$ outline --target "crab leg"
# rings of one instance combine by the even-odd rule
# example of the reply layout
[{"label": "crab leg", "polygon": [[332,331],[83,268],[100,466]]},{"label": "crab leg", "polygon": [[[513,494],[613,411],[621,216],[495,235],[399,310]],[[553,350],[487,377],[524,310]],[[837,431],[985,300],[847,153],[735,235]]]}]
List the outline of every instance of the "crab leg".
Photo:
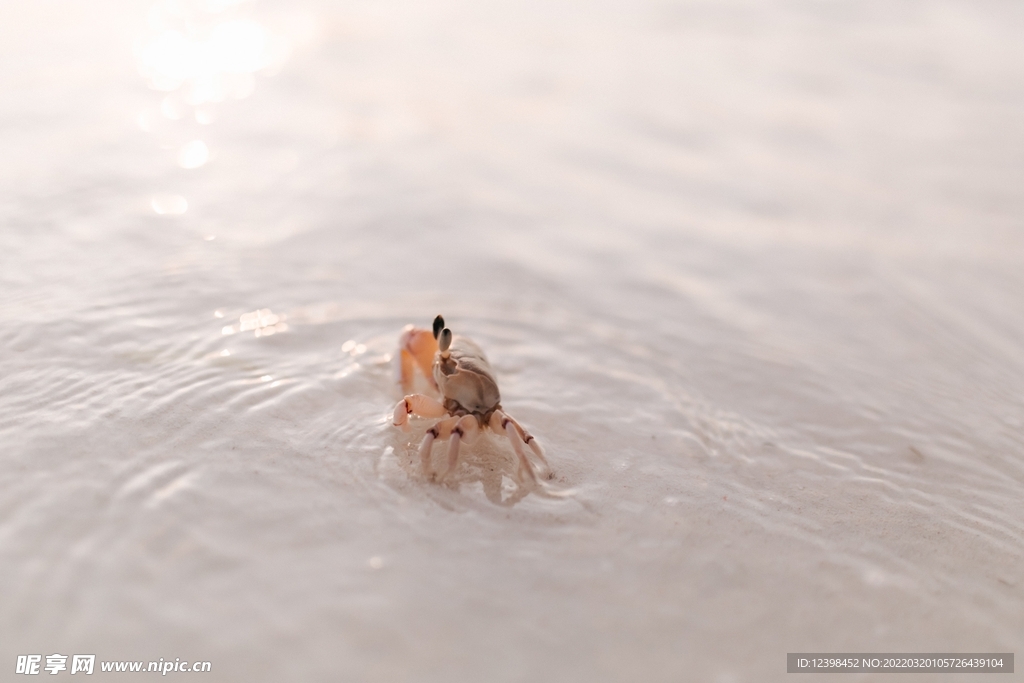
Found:
[{"label": "crab leg", "polygon": [[510,415],[505,414],[505,416],[516,428],[519,433],[520,438],[526,443],[544,466],[544,474],[548,476],[551,472],[550,465],[547,460],[539,443],[531,434]]},{"label": "crab leg", "polygon": [[503,431],[511,443],[520,461],[519,471],[521,475],[524,470],[534,484],[538,483],[534,470],[523,448],[523,441],[518,432],[513,421],[500,411],[496,410],[492,415],[490,422],[491,428],[500,433]]},{"label": "crab leg", "polygon": [[442,480],[452,473],[457,465],[460,442],[463,438],[468,442],[474,441],[479,431],[479,426],[476,418],[471,415],[465,415],[459,419],[458,423],[452,428],[449,444],[447,469],[438,479]]},{"label": "crab leg", "polygon": [[421,394],[411,394],[404,397],[395,407],[393,421],[394,426],[405,427],[408,421],[408,416],[412,414],[422,417],[442,417],[448,413],[443,405],[434,398]]},{"label": "crab leg", "polygon": [[449,438],[459,422],[461,418],[457,417],[452,417],[438,421],[434,426],[427,430],[420,445],[419,454],[424,475],[428,477],[432,476],[431,466],[431,456],[432,446],[435,440],[443,440]]}]

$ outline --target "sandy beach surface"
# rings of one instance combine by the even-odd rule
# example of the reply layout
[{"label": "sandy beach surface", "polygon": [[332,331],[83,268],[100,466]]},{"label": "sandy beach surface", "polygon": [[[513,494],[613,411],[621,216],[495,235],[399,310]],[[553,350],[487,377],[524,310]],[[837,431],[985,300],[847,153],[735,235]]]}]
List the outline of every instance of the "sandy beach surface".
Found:
[{"label": "sandy beach surface", "polygon": [[[209,674],[168,673],[168,680],[253,681],[742,682],[787,680],[786,652],[1024,652],[1024,9],[1019,2],[416,1],[294,2],[58,0],[3,3],[0,50],[0,671],[14,672],[18,655],[95,654],[98,679],[152,681],[154,674],[101,673],[100,661],[210,661]],[[428,326],[436,313],[484,347],[499,378],[503,405],[543,442],[565,498],[547,498],[517,484],[511,449],[491,436],[468,448],[447,486],[423,480],[414,455],[429,420],[404,433],[391,427],[396,341],[406,323]],[[843,681],[934,680],[925,675],[848,675]],[[987,675],[955,674],[943,681],[996,680]]]}]

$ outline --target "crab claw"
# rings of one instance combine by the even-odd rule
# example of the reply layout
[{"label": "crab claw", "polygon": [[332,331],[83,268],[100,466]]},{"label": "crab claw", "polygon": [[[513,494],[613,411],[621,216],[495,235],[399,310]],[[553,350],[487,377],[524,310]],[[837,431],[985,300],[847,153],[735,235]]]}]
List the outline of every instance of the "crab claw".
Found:
[{"label": "crab claw", "polygon": [[404,329],[399,341],[399,381],[404,392],[409,393],[412,389],[415,373],[417,367],[435,390],[437,387],[432,375],[432,367],[434,356],[438,349],[437,342],[430,331],[417,328],[410,325]]}]

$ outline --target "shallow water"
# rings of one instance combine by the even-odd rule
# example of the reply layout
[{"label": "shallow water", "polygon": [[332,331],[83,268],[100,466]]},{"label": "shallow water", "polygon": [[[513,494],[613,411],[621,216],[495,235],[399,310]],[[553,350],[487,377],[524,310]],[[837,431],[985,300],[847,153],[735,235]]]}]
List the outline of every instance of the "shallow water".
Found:
[{"label": "shallow water", "polygon": [[[494,3],[424,3],[8,3],[0,30],[0,321],[0,667],[27,653],[95,653],[98,660],[211,660],[210,680],[781,681],[787,651],[1010,652],[1024,645],[1024,274],[1024,74],[1019,3]],[[499,376],[504,406],[543,442],[567,499],[547,499],[516,487],[510,449],[493,439],[470,448],[450,487],[422,481],[412,458],[425,421],[404,435],[388,425],[397,398],[390,356],[404,324],[427,325],[437,312],[485,348]]]}]

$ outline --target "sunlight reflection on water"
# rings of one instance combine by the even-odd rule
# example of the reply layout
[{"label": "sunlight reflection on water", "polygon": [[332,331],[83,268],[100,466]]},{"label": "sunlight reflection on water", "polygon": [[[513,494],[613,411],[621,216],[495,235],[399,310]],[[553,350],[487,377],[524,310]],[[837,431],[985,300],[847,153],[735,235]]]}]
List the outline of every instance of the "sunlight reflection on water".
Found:
[{"label": "sunlight reflection on water", "polygon": [[194,140],[184,145],[179,152],[178,159],[179,164],[182,168],[191,169],[197,168],[204,165],[209,160],[209,152],[208,148],[204,142],[200,140]]},{"label": "sunlight reflection on water", "polygon": [[221,16],[229,7],[240,3],[221,4],[180,2],[176,0],[164,0],[151,8],[149,23],[156,35],[140,45],[137,51],[139,69],[152,89],[164,91],[184,90],[184,100],[192,106],[222,101],[228,98],[241,99],[250,95],[254,88],[254,73],[278,68],[289,58],[291,43],[287,37],[273,32],[256,20],[249,18],[225,18]]},{"label": "sunlight reflection on water", "polygon": [[151,206],[154,212],[160,215],[180,215],[185,213],[188,208],[188,203],[186,199],[180,195],[168,194],[158,194],[151,197]]},{"label": "sunlight reflection on water", "polygon": [[[137,114],[139,130],[153,134],[160,149],[176,149],[176,165],[190,171],[205,166],[214,156],[207,140],[189,138],[196,135],[194,125],[211,126],[218,118],[217,107],[225,102],[247,99],[255,91],[258,77],[270,77],[278,72],[298,45],[308,44],[316,34],[318,21],[312,16],[295,10],[269,18],[259,14],[253,3],[242,0],[162,0],[151,6],[148,15],[148,36],[135,42],[136,66],[149,88],[162,94],[159,104]],[[151,202],[154,212],[165,215],[177,215],[185,212],[187,204],[169,200],[166,193]]]}]

